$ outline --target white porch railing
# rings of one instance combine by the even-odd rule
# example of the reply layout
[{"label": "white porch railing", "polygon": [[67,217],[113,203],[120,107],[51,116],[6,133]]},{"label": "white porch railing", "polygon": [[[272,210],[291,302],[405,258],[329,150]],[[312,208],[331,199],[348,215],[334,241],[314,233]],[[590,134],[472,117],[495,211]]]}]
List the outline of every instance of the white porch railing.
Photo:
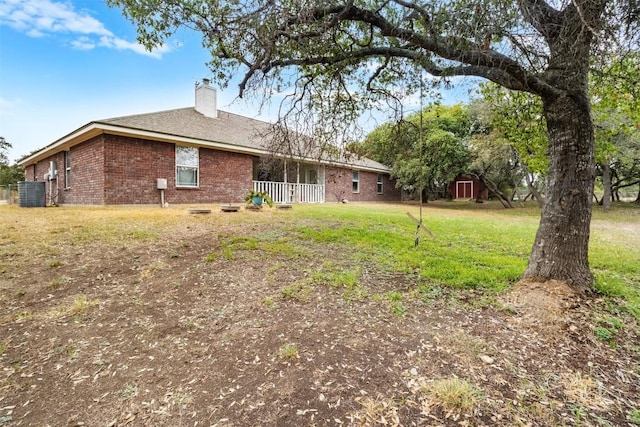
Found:
[{"label": "white porch railing", "polygon": [[302,184],[278,182],[260,181],[253,181],[253,189],[257,191],[266,191],[275,203],[325,203],[325,186],[322,184]]}]

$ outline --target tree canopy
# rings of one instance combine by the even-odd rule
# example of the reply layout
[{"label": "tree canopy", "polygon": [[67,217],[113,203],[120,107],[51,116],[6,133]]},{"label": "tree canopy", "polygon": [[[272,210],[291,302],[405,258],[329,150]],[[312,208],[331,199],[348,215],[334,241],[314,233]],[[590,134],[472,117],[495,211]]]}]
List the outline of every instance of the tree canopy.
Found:
[{"label": "tree canopy", "polygon": [[541,97],[549,140],[549,185],[540,223],[525,278],[543,281],[554,279],[566,281],[579,291],[589,291],[593,278],[588,265],[588,245],[594,172],[594,133],[587,90],[589,68],[596,56],[604,61],[612,50],[638,49],[640,5],[634,0],[520,0],[515,2],[500,0],[438,0],[430,2],[403,0],[325,0],[321,1],[273,0],[108,0],[109,4],[122,7],[125,15],[137,25],[139,40],[150,50],[166,42],[178,28],[190,28],[202,34],[202,44],[211,54],[209,65],[215,81],[223,87],[235,76],[240,74],[239,92],[270,93],[278,89],[298,112],[316,112],[321,118],[317,123],[343,126],[353,123],[359,112],[389,104],[399,110],[406,95],[417,92],[424,72],[447,81],[454,76],[475,76],[489,80],[509,89],[531,93]]},{"label": "tree canopy", "polygon": [[[638,156],[633,148],[640,135],[640,93],[635,84],[640,78],[640,54],[633,53],[625,56],[613,58],[608,65],[592,75],[589,84],[589,91],[595,127],[595,157],[599,174],[602,178],[604,194],[600,202],[606,206],[616,196],[615,191],[622,186],[636,185],[640,180],[637,171]],[[482,108],[487,122],[500,140],[514,148],[522,165],[531,175],[525,175],[530,182],[532,176],[545,177],[548,171],[548,138],[541,100],[527,93],[511,91],[493,83],[480,84],[480,104],[477,108]]]},{"label": "tree canopy", "polygon": [[24,170],[17,164],[10,165],[7,153],[8,149],[13,147],[5,138],[0,136],[0,185],[13,185],[20,181],[24,180]]},{"label": "tree canopy", "polygon": [[424,191],[443,197],[448,184],[457,174],[465,172],[470,161],[470,153],[465,141],[470,132],[470,120],[467,108],[461,105],[447,106],[434,104],[426,107],[420,112],[411,114],[401,121],[382,125],[370,133],[361,144],[348,147],[360,154],[392,167],[391,175],[396,179],[396,184],[410,190]]}]

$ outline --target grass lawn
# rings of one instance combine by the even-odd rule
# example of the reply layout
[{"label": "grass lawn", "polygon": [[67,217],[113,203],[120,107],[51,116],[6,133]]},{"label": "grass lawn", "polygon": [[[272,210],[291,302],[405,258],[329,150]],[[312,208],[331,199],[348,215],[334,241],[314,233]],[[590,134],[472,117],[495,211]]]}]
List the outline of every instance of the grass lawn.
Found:
[{"label": "grass lawn", "polygon": [[622,204],[607,212],[594,208],[589,261],[596,278],[597,297],[583,300],[558,284],[515,286],[524,271],[539,220],[539,210],[533,205],[507,211],[491,203],[435,202],[422,208],[423,223],[436,237],[419,232],[419,245],[415,246],[416,226],[405,212],[419,216],[418,205],[378,204],[296,205],[289,211],[266,208],[258,212],[188,214],[188,206],[157,207],[98,207],[22,208],[0,205],[0,425],[205,425],[228,426],[263,425],[488,425],[507,426],[640,425],[640,208]]}]

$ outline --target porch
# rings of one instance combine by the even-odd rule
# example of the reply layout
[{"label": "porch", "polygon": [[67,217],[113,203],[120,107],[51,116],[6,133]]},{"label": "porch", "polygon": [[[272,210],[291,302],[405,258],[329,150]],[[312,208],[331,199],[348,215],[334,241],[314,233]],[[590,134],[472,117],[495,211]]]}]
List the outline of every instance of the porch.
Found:
[{"label": "porch", "polygon": [[276,204],[305,203],[325,203],[324,167],[322,165],[271,158],[254,158],[254,176],[252,184],[254,190],[267,192]]},{"label": "porch", "polygon": [[263,191],[267,192],[276,204],[289,203],[325,203],[325,186],[321,184],[289,183],[283,182],[261,181],[253,181],[253,189],[257,191]]}]

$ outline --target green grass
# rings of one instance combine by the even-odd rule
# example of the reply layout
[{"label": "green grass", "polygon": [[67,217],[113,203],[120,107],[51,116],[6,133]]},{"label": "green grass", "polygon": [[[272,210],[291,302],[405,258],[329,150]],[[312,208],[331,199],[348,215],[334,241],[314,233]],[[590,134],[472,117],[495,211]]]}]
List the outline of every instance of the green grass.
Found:
[{"label": "green grass", "polygon": [[[479,208],[473,204],[456,203],[428,204],[423,210],[423,224],[435,234],[436,238],[432,239],[420,231],[420,244],[414,247],[415,225],[406,215],[407,210],[417,217],[419,212],[416,206],[378,205],[325,205],[321,208],[304,206],[296,210],[299,215],[314,222],[299,225],[296,229],[301,239],[327,245],[350,247],[355,261],[371,263],[384,270],[416,275],[426,284],[424,296],[428,300],[431,290],[440,287],[478,288],[501,292],[520,279],[526,267],[539,221],[540,210],[530,204],[523,208],[511,209]],[[640,318],[640,252],[637,233],[629,232],[629,226],[634,231],[640,221],[640,210],[636,205],[614,205],[608,213],[595,206],[590,245],[590,264],[596,278],[595,289],[603,295],[618,300],[614,304],[618,310]]]},{"label": "green grass", "polygon": [[431,215],[424,220],[425,225],[435,233],[436,239],[431,239],[422,233],[419,246],[414,246],[415,225],[401,210],[385,212],[370,212],[363,209],[339,209],[332,206],[332,220],[321,225],[302,226],[297,229],[301,239],[308,239],[320,243],[349,245],[355,248],[354,255],[363,260],[368,260],[384,270],[406,273],[416,273],[423,279],[429,282],[459,287],[477,287],[503,290],[518,279],[526,267],[527,255],[532,243],[536,226],[529,221],[520,221],[505,225],[503,218],[491,219],[480,217],[448,218],[445,211],[437,212],[438,216]]},{"label": "green grass", "polygon": [[279,352],[278,352],[281,359],[294,359],[298,357],[298,350],[296,345],[292,343],[287,343],[280,347]]},{"label": "green grass", "polygon": [[[271,266],[280,262],[310,265],[310,281],[283,291],[284,298],[304,299],[308,294],[309,285],[324,284],[345,293],[345,300],[365,299],[371,290],[361,281],[363,268],[406,275],[415,286],[413,293],[426,301],[437,299],[441,293],[450,293],[452,288],[476,288],[494,292],[504,291],[519,280],[526,267],[539,220],[540,210],[531,203],[508,211],[492,203],[437,202],[425,205],[422,211],[424,225],[436,235],[433,240],[420,230],[420,244],[414,245],[416,226],[406,214],[407,210],[418,218],[420,209],[415,205],[381,204],[345,204],[299,205],[285,214],[273,210],[250,215],[214,215],[203,217],[188,216],[182,206],[165,209],[153,207],[69,207],[27,210],[11,206],[0,206],[0,221],[8,226],[0,230],[0,260],[20,264],[19,254],[39,248],[49,254],[49,269],[69,265],[61,256],[61,248],[96,241],[107,244],[148,246],[158,239],[168,237],[172,227],[199,224],[213,231],[219,226],[241,226],[245,232],[238,234],[221,229],[217,242],[203,259],[208,262],[223,262],[231,260],[266,260],[264,271],[269,274]],[[637,232],[640,221],[640,208],[630,204],[615,204],[608,212],[594,206],[590,251],[590,264],[595,276],[595,289],[605,297],[613,314],[640,316],[640,239]],[[317,267],[325,252],[337,265]]]}]

